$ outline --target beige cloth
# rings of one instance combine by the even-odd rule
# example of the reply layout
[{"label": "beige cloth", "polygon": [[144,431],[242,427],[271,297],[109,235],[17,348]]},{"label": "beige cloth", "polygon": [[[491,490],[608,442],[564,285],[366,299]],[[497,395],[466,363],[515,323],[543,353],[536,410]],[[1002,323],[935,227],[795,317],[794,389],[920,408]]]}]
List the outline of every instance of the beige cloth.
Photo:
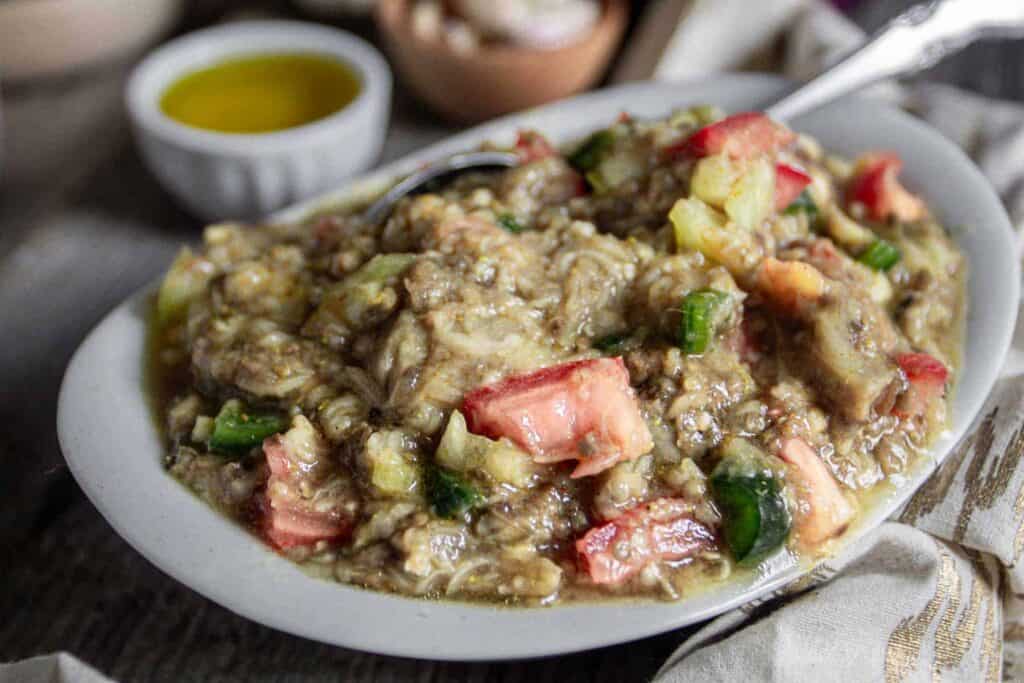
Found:
[{"label": "beige cloth", "polygon": [[113,683],[111,680],[68,653],[62,652],[54,654],[35,657],[17,662],[0,665],[0,683]]},{"label": "beige cloth", "polygon": [[[981,681],[1024,680],[1024,517],[1024,327],[1020,325],[1001,378],[974,426],[940,469],[894,519],[775,598],[748,605],[717,618],[685,641],[662,667],[657,681]],[[666,47],[660,60],[650,61],[649,54],[627,56],[625,77],[683,77],[759,63],[758,50],[777,42],[780,30],[788,31],[783,73],[803,79],[864,38],[860,31],[828,6],[797,0],[698,0],[667,4],[685,8],[702,26],[702,40],[683,40],[689,28],[662,39]],[[891,84],[875,89],[877,95],[898,100],[968,151],[999,192],[1020,232],[1024,232],[1024,108],[969,95],[954,88],[926,84],[902,90]],[[716,49],[724,42],[747,47],[745,51]]]}]

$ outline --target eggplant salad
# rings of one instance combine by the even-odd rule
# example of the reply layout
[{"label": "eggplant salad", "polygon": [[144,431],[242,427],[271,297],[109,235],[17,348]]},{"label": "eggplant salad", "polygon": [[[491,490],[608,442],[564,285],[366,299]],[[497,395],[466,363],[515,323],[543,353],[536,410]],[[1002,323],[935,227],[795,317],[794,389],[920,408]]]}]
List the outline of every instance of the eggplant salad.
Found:
[{"label": "eggplant salad", "polygon": [[948,426],[950,396],[960,361],[967,261],[923,200],[900,183],[901,160],[892,152],[872,151],[849,161],[757,112],[729,115],[706,105],[647,122],[626,115],[567,149],[556,148],[540,132],[523,130],[514,145],[520,164],[506,170],[468,173],[400,202],[382,224],[370,224],[356,208],[333,210],[290,224],[209,226],[200,250],[183,249],[166,274],[154,306],[150,363],[160,420],[168,443],[166,469],[198,497],[316,576],[391,593],[533,605],[617,597],[681,598],[786,552],[801,562],[823,556],[860,516],[878,487],[897,483]]}]

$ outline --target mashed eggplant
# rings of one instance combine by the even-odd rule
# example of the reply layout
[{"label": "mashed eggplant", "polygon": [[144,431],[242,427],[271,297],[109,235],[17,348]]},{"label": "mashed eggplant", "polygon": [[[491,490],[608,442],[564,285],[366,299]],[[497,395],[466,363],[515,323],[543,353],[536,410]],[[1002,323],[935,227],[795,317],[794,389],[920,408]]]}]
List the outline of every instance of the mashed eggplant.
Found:
[{"label": "mashed eggplant", "polygon": [[436,191],[404,199],[383,225],[368,225],[357,211],[327,213],[295,225],[211,225],[199,253],[184,250],[167,274],[156,305],[154,355],[169,446],[167,470],[211,505],[249,527],[280,553],[343,582],[405,594],[540,603],[610,596],[681,596],[779,552],[818,556],[855,521],[870,490],[910,467],[948,423],[948,396],[959,363],[965,259],[921,200],[899,184],[899,158],[876,152],[849,163],[755,112],[727,117],[705,106],[653,123],[623,118],[563,154],[536,132],[522,132],[516,147],[523,163],[507,171],[463,176]]}]

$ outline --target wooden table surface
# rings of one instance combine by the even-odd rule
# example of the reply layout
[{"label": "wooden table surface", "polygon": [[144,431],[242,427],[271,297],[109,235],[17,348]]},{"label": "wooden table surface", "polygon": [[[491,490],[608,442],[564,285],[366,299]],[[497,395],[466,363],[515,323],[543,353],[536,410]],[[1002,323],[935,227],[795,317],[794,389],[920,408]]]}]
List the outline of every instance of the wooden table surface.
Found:
[{"label": "wooden table surface", "polygon": [[[68,358],[88,330],[115,304],[159,273],[182,241],[197,239],[199,224],[173,204],[143,169],[129,141],[118,98],[127,66],[116,65],[42,83],[4,85],[5,146],[0,186],[0,490],[0,662],[65,649],[119,681],[255,680],[298,681],[627,681],[648,679],[685,635],[684,631],[576,655],[534,661],[484,664],[437,663],[370,655],[313,642],[275,631],[232,614],[157,571],[112,531],[75,485],[59,452],[54,428],[57,388]],[[980,44],[931,71],[927,76],[994,96],[1024,100],[1024,43]],[[392,159],[451,132],[399,95],[385,157]],[[872,0],[855,16],[869,30],[910,1]],[[110,434],[112,448],[118,447],[117,434]]]}]

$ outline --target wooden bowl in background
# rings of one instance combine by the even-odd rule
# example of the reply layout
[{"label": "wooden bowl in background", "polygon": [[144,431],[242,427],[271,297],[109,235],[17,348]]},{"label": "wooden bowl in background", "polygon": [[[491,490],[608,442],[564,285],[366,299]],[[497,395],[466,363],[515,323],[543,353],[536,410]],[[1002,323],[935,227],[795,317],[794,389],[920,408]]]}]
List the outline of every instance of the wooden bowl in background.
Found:
[{"label": "wooden bowl in background", "polygon": [[475,122],[553,101],[581,91],[593,85],[603,74],[618,45],[627,22],[627,0],[604,0],[601,17],[591,32],[577,42],[555,49],[527,49],[501,44],[484,44],[467,54],[455,52],[442,40],[426,39],[413,32],[410,0],[378,0],[375,17],[384,42],[397,70],[412,90],[432,108],[447,119],[460,122]]}]

